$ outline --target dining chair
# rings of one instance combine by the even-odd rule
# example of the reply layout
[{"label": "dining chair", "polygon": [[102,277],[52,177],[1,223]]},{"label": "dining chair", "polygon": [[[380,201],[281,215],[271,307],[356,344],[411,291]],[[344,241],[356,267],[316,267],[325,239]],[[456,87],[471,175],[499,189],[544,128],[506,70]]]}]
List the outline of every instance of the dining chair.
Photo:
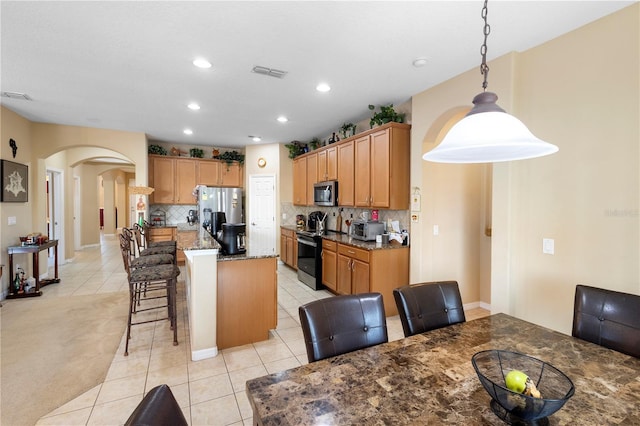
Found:
[{"label": "dining chair", "polygon": [[388,338],[386,320],[382,296],[380,293],[365,293],[354,295],[344,295],[321,299],[306,304],[299,307],[299,314],[309,363],[341,354],[387,342]]},{"label": "dining chair", "polygon": [[425,332],[431,330],[466,321],[465,315],[457,281],[443,281],[439,282],[428,282],[400,287],[393,290],[394,298],[397,306],[405,337]]},{"label": "dining chair", "polygon": [[175,240],[165,241],[150,241],[150,235],[149,230],[151,226],[148,221],[144,220],[142,227],[139,223],[134,224],[134,228],[138,229],[142,237],[142,241],[141,242],[144,248],[148,248],[162,246],[171,246],[175,247],[177,243]]},{"label": "dining chair", "polygon": [[153,388],[149,391],[138,405],[124,424],[126,426],[147,426],[151,425],[158,426],[187,426],[188,424],[181,409],[170,388],[166,383]]},{"label": "dining chair", "polygon": [[[123,262],[129,285],[129,306],[126,341],[124,355],[128,356],[129,339],[131,338],[131,326],[169,319],[170,327],[173,331],[173,346],[178,345],[177,332],[176,298],[177,277],[181,272],[174,262],[145,266],[136,268],[132,267],[131,242],[125,235],[120,234],[120,246]],[[159,317],[151,311],[167,308],[167,317]],[[144,314],[137,321],[133,321],[133,314]],[[139,308],[141,302],[145,302],[145,307]]]},{"label": "dining chair", "polygon": [[575,294],[572,336],[636,357],[640,359],[640,296],[616,291],[577,284]]},{"label": "dining chair", "polygon": [[139,226],[137,224],[133,229],[123,228],[123,233],[133,239],[134,243],[133,245],[138,255],[143,256],[161,254],[169,254],[176,255],[176,246],[175,242],[171,241],[172,244],[168,245],[159,245],[151,247],[146,246],[144,238]]}]

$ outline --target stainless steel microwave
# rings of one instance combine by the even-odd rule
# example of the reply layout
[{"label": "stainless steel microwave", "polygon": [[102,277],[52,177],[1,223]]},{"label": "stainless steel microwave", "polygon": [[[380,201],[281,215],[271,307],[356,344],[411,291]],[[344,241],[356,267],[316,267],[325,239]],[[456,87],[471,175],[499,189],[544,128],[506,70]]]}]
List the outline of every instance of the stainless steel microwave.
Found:
[{"label": "stainless steel microwave", "polygon": [[314,205],[319,206],[338,206],[338,181],[326,181],[324,182],[319,182],[314,184],[314,189],[313,193],[314,199]]}]

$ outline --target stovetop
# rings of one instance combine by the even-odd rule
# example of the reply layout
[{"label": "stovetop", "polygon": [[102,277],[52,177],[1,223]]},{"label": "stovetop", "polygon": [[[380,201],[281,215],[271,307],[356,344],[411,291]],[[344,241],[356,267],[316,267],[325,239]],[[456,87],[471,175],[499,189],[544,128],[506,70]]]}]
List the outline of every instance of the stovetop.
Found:
[{"label": "stovetop", "polygon": [[304,229],[302,230],[298,230],[295,232],[299,235],[300,235],[313,238],[321,238],[322,234],[321,234],[314,230],[310,230]]}]

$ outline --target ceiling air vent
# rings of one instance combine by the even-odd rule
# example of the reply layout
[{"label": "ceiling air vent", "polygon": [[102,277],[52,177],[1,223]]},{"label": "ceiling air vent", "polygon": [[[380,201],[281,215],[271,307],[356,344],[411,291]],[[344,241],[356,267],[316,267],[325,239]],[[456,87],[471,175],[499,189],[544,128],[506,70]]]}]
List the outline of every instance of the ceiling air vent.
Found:
[{"label": "ceiling air vent", "polygon": [[33,99],[30,96],[25,93],[13,92],[8,91],[4,91],[0,93],[2,97],[30,101]]},{"label": "ceiling air vent", "polygon": [[282,79],[286,76],[287,72],[285,71],[270,68],[261,66],[255,66],[252,70],[252,72],[259,74],[265,75]]}]

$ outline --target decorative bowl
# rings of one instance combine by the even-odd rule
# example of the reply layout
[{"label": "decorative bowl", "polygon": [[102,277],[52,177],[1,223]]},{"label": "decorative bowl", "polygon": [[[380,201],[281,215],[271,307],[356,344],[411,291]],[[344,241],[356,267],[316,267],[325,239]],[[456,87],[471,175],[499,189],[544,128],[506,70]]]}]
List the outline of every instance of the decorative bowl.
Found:
[{"label": "decorative bowl", "polygon": [[[541,360],[520,353],[502,350],[487,350],[473,354],[472,363],[480,381],[492,399],[490,405],[494,413],[507,423],[522,425],[544,425],[549,423],[547,417],[559,410],[573,395],[576,390],[571,380],[562,372],[553,366]],[[541,399],[512,391],[506,387],[505,376],[512,370],[518,370],[524,372],[533,382],[541,394]]]}]

